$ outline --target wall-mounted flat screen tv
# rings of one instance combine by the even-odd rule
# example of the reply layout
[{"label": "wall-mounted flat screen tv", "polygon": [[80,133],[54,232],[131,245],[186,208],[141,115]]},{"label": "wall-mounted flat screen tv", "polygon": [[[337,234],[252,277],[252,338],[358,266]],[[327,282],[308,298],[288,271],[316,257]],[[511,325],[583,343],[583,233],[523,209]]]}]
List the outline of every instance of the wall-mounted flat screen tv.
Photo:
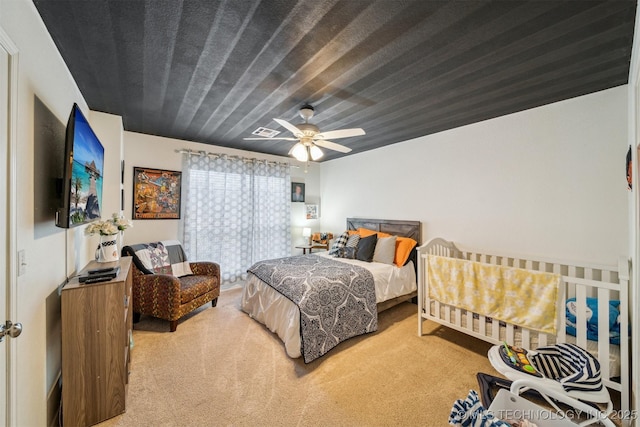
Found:
[{"label": "wall-mounted flat screen tv", "polygon": [[87,121],[77,104],[74,104],[66,128],[65,148],[63,174],[61,206],[56,215],[56,226],[63,228],[70,228],[96,220],[101,217],[104,161],[104,148]]}]

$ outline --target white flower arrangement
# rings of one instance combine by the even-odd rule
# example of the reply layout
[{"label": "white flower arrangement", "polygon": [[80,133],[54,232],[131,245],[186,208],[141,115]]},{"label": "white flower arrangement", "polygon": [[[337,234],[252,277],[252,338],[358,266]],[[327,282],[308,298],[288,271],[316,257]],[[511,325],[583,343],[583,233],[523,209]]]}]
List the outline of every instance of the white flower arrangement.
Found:
[{"label": "white flower arrangement", "polygon": [[128,228],[133,227],[133,225],[131,221],[116,213],[114,213],[110,219],[97,221],[91,223],[85,228],[84,235],[92,235],[96,234],[103,235],[114,235],[121,231],[123,231]]}]

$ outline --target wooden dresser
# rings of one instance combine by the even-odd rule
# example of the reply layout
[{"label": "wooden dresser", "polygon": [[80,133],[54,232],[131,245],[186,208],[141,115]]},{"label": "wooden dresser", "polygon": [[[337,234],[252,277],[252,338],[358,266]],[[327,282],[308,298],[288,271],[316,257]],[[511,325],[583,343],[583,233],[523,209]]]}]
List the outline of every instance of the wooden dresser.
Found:
[{"label": "wooden dresser", "polygon": [[110,263],[99,263],[92,261],[78,274],[81,275],[90,269],[120,266],[120,271],[117,277],[109,281],[91,284],[81,284],[76,277],[63,287],[61,295],[62,323],[62,410],[64,426],[86,426],[95,424],[125,412],[127,390],[131,359],[132,309],[131,289],[132,285],[131,264],[131,257],[123,257],[118,261]]}]

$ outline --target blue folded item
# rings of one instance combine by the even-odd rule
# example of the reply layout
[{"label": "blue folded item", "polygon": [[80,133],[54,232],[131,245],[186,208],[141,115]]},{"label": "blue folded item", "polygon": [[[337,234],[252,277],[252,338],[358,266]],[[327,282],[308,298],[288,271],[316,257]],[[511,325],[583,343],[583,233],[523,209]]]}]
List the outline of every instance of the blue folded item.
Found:
[{"label": "blue folded item", "polygon": [[[598,299],[590,297],[586,299],[587,307],[586,306],[587,327],[587,337],[589,340],[598,341]],[[609,319],[610,344],[619,344],[620,340],[619,308],[620,300],[609,300],[609,311],[608,315]],[[566,303],[566,319],[567,321],[566,332],[572,336],[576,336],[577,307],[576,298],[569,298]]]}]

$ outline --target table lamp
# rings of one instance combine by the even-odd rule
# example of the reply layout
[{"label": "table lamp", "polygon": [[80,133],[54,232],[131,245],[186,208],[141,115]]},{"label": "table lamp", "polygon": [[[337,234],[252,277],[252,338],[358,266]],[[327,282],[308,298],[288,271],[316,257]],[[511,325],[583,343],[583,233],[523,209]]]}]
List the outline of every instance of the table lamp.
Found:
[{"label": "table lamp", "polygon": [[308,238],[308,242],[307,242],[310,246],[311,242],[311,228],[307,227],[304,227],[302,231],[302,236]]}]

